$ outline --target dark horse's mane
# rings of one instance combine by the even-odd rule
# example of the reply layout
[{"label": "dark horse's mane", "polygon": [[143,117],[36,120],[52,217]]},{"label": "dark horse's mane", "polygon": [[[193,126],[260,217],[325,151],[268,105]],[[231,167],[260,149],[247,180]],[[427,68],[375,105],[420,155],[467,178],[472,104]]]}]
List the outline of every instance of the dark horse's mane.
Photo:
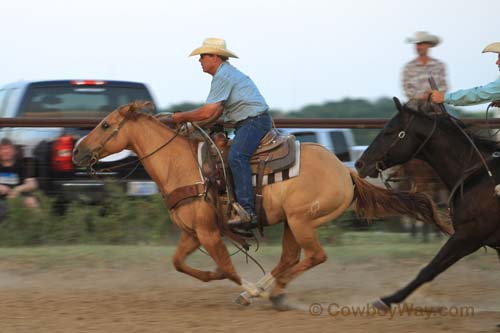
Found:
[{"label": "dark horse's mane", "polygon": [[[432,120],[436,119],[439,127],[445,128],[451,131],[457,131],[457,125],[464,130],[478,147],[491,151],[494,151],[500,149],[500,143],[491,137],[484,136],[478,133],[480,129],[474,126],[465,124],[459,119],[447,113],[443,113],[435,104],[428,103],[424,101],[416,101],[412,100],[404,105],[405,110],[413,114],[418,117],[424,117]],[[464,135],[461,132],[460,135]]]}]

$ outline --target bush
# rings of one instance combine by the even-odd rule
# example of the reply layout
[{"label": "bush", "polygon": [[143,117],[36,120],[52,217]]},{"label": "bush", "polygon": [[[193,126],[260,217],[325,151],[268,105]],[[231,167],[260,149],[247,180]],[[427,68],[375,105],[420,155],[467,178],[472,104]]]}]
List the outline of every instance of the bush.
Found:
[{"label": "bush", "polygon": [[22,198],[6,199],[7,216],[2,221],[0,225],[0,245],[12,246],[21,245],[35,245],[47,243],[51,221],[50,210],[43,208],[49,201],[45,199],[41,201],[42,209],[25,209]]},{"label": "bush", "polygon": [[164,243],[175,240],[178,235],[177,228],[173,228],[166,209],[160,195],[141,198],[129,198],[115,183],[109,183],[106,187],[107,195],[105,200],[97,205],[89,205],[78,202],[71,203],[63,216],[56,214],[52,209],[54,201],[38,193],[41,203],[40,209],[28,209],[24,207],[21,198],[7,200],[7,216],[0,224],[0,246],[20,246],[50,244],[76,244],[87,243],[110,244],[149,244]]},{"label": "bush", "polygon": [[[179,234],[178,228],[172,224],[162,199],[161,195],[133,198],[128,197],[116,183],[110,182],[106,187],[107,194],[106,199],[96,205],[90,205],[79,202],[75,202],[69,205],[62,216],[53,211],[54,201],[38,193],[41,203],[40,209],[28,209],[24,207],[21,198],[7,200],[7,216],[0,224],[0,246],[62,245],[69,244],[163,244],[176,242]],[[343,233],[347,231],[375,230],[382,230],[401,231],[399,220],[391,223],[384,221],[375,221],[369,226],[365,221],[357,219],[352,211],[348,211],[338,219],[322,226],[318,230],[318,238],[324,244],[338,244],[342,242]],[[265,228],[262,240],[266,243],[282,243],[283,223]]]}]

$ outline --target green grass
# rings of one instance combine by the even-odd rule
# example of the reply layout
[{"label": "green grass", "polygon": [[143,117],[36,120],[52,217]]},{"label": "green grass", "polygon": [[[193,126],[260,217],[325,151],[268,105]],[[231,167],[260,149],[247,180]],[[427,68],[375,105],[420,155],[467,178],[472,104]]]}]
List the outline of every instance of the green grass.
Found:
[{"label": "green grass", "polygon": [[[12,264],[29,270],[62,269],[77,267],[99,268],[114,267],[121,267],[133,265],[167,265],[175,251],[175,246],[137,245],[68,245],[66,246],[49,246],[0,248],[0,262],[4,265]],[[339,245],[328,245],[324,247],[330,260],[334,260],[342,262],[368,262],[373,259],[402,260],[414,259],[427,263],[438,251],[447,238],[426,243],[412,239],[406,234],[377,232],[347,232],[343,234]],[[261,244],[257,253],[253,252],[256,247],[251,247],[251,254],[261,259],[267,259],[278,260],[281,253],[281,246],[275,244],[271,245]],[[205,255],[197,250],[192,256],[192,260],[199,260],[206,261]],[[485,255],[484,250],[480,250],[465,260],[469,260]],[[234,248],[229,245],[229,251],[234,253]],[[487,256],[493,255],[493,251],[488,251]]]},{"label": "green grass", "polygon": [[29,247],[0,248],[0,260],[4,265],[15,264],[29,270],[52,269],[80,267],[96,268],[103,267],[117,267],[129,265],[135,265],[154,264],[160,262],[164,263],[174,252],[175,248],[171,246],[136,246],[118,245],[114,246],[110,245],[69,245],[67,246],[51,246]]}]

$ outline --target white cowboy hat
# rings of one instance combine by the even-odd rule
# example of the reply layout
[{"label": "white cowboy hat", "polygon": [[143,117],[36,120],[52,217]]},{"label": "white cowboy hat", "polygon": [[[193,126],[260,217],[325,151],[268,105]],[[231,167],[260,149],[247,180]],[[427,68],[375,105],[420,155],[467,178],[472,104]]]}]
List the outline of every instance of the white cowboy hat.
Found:
[{"label": "white cowboy hat", "polygon": [[203,42],[202,46],[197,48],[191,52],[189,56],[192,56],[204,54],[212,54],[227,57],[239,58],[235,54],[227,49],[226,43],[224,39],[218,38],[206,38]]},{"label": "white cowboy hat", "polygon": [[417,44],[420,43],[429,43],[433,47],[439,44],[440,43],[440,39],[436,36],[428,33],[424,31],[418,31],[420,32],[416,32],[414,37],[407,38],[406,41],[409,43]]},{"label": "white cowboy hat", "polygon": [[482,53],[490,52],[495,53],[499,53],[500,55],[500,42],[496,42],[488,45],[483,49]]}]

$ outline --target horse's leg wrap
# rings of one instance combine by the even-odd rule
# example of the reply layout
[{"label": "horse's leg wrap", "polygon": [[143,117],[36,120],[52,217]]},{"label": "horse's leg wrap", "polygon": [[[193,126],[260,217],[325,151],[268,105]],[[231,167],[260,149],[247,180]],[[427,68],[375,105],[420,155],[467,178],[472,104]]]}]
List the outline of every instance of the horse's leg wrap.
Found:
[{"label": "horse's leg wrap", "polygon": [[260,279],[257,283],[257,285],[260,289],[265,290],[272,286],[272,285],[275,281],[275,279],[270,272],[269,272]]},{"label": "horse's leg wrap", "polygon": [[[260,290],[260,291],[257,296],[264,296],[263,293],[265,290],[272,286],[272,285],[275,281],[275,279],[270,272],[265,275],[256,283],[255,287]],[[256,296],[252,295],[246,291],[245,291],[241,293],[239,297],[243,298],[245,300],[249,303],[251,303],[251,299]],[[238,298],[236,302],[238,303]],[[245,304],[248,305],[250,304]]]},{"label": "horse's leg wrap", "polygon": [[250,282],[244,279],[241,279],[241,285],[250,296],[255,297],[259,296],[259,295],[261,291],[257,286]]}]

